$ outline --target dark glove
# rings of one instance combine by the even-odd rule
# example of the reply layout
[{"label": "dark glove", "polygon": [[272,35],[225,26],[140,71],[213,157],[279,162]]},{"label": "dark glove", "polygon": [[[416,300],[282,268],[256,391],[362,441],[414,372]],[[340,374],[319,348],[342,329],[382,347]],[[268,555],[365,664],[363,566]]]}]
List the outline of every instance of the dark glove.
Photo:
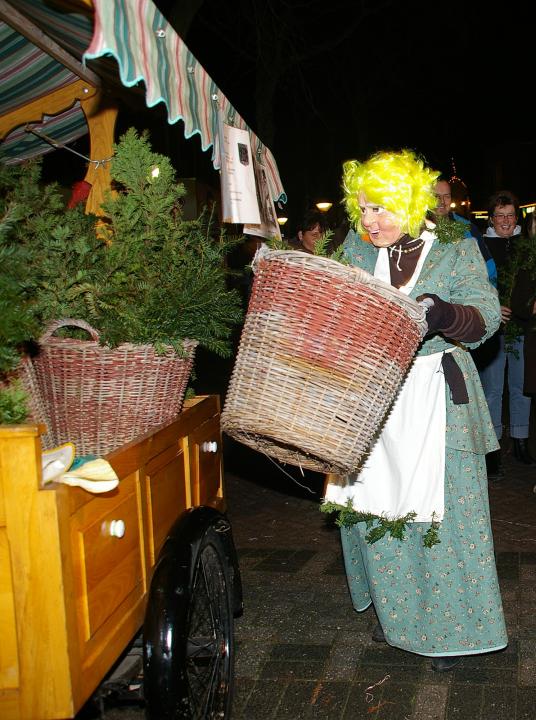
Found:
[{"label": "dark glove", "polygon": [[432,334],[436,332],[440,332],[450,327],[454,322],[456,318],[456,313],[452,304],[443,300],[436,295],[427,293],[419,296],[415,299],[419,302],[426,298],[430,298],[434,304],[428,308],[426,315],[426,319],[428,326],[428,334]]}]

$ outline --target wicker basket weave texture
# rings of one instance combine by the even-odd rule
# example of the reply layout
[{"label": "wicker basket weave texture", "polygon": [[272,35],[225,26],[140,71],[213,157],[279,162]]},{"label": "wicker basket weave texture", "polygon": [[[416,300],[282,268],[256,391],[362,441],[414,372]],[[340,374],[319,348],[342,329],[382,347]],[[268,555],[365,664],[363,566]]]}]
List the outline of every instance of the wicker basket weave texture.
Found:
[{"label": "wicker basket weave texture", "polygon": [[47,415],[32,359],[28,356],[24,356],[17,370],[17,374],[27,395],[29,413],[28,422],[40,423],[46,425],[46,431],[40,435],[41,443],[43,449],[50,449],[56,445],[53,437],[50,432],[50,425],[47,419]]},{"label": "wicker basket weave texture", "polygon": [[[184,340],[185,357],[179,357],[171,347],[164,355],[158,355],[152,346],[126,343],[112,349],[99,344],[97,332],[83,321],[67,319],[52,323],[40,341],[40,352],[32,361],[35,377],[40,398],[36,407],[40,406],[49,429],[49,444],[57,445],[67,441],[73,442],[79,455],[93,454],[103,455],[176,416],[181,410],[193,362],[197,341]],[[52,334],[61,327],[73,325],[87,330],[91,335],[91,341],[56,337]]]},{"label": "wicker basket weave texture", "polygon": [[279,460],[323,472],[348,473],[357,468],[386,416],[426,329],[423,308],[406,296],[358,269],[298,252],[270,252],[259,262],[242,336],[222,415],[222,427],[232,437]]}]

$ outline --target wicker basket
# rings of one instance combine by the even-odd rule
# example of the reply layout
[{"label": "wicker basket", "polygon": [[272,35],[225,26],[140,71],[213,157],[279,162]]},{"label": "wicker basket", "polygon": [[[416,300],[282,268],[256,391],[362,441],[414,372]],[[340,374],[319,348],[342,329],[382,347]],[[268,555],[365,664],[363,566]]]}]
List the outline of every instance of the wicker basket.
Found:
[{"label": "wicker basket", "polygon": [[356,470],[385,418],[427,327],[423,307],[394,288],[358,268],[346,266],[332,260],[295,251],[270,251],[263,249],[254,261],[256,274],[239,348],[222,415],[222,428],[235,439],[281,461],[318,471],[343,474]]},{"label": "wicker basket", "polygon": [[[181,410],[193,362],[197,341],[184,340],[185,357],[179,357],[171,347],[164,355],[157,354],[151,345],[123,344],[113,349],[100,345],[98,332],[82,320],[65,319],[53,322],[39,341],[40,353],[22,366],[21,379],[31,398],[31,405],[35,419],[45,422],[49,428],[43,444],[47,448],[69,441],[73,442],[79,455],[93,454],[103,455],[176,416]],[[91,335],[91,341],[53,337],[54,331],[66,326],[83,328]]]},{"label": "wicker basket", "polygon": [[43,449],[50,449],[56,446],[50,427],[50,423],[39,385],[33,360],[28,356],[24,356],[17,370],[17,374],[21,381],[28,398],[29,414],[27,422],[39,423],[46,425],[46,431],[40,435],[41,443]]}]

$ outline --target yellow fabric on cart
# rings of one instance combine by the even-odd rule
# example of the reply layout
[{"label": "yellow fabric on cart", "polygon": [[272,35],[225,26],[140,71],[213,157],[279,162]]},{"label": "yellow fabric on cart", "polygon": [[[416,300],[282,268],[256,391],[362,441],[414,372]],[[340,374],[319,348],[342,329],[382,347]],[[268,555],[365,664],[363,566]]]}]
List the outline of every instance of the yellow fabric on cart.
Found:
[{"label": "yellow fabric on cart", "polygon": [[73,467],[75,460],[75,447],[73,443],[66,443],[62,445],[42,453],[42,476],[44,485],[51,482],[56,482],[79,487],[91,493],[104,493],[115,489],[119,483],[119,478],[108,461],[102,458],[89,458],[85,461],[82,457]]}]

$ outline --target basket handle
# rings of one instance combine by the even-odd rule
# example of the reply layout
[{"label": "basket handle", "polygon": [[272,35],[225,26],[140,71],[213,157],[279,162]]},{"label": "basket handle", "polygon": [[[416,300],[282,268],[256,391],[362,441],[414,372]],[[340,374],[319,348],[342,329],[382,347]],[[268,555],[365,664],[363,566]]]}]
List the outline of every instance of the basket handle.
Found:
[{"label": "basket handle", "polygon": [[53,321],[49,324],[45,331],[39,340],[39,344],[43,344],[49,340],[55,331],[62,327],[72,326],[80,328],[87,331],[93,340],[98,342],[100,337],[99,332],[85,321],[80,319],[66,318]]}]

